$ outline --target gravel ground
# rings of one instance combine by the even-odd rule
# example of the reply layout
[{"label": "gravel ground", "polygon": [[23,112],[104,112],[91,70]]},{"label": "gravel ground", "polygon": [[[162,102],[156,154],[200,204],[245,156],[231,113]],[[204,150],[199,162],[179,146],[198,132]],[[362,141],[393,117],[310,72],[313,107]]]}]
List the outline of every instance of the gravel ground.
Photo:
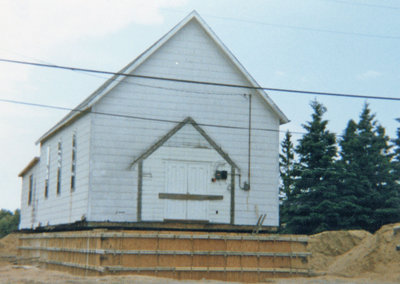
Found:
[{"label": "gravel ground", "polygon": [[[0,263],[0,283],[21,284],[37,284],[41,283],[68,284],[89,284],[106,283],[125,284],[142,283],[146,284],[159,283],[167,283],[171,284],[175,283],[179,284],[184,283],[206,283],[221,284],[227,282],[219,281],[203,280],[199,281],[183,280],[176,280],[163,278],[140,276],[110,276],[94,277],[76,276],[68,273],[50,270],[47,270],[35,265],[15,265],[3,259]],[[360,278],[352,279],[330,276],[324,276],[308,278],[274,279],[266,280],[265,283],[290,284],[332,284],[355,283],[359,284],[364,283],[368,284],[397,283],[400,282],[391,282],[380,279],[379,275],[371,275],[371,278]]]}]

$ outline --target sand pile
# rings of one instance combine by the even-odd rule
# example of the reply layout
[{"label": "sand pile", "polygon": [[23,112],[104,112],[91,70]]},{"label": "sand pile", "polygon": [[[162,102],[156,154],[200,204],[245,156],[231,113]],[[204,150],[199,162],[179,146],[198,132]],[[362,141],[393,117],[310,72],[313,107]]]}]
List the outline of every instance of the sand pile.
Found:
[{"label": "sand pile", "polygon": [[369,232],[362,230],[352,230],[350,231],[328,231],[313,235],[309,237],[308,251],[312,253],[309,264],[310,265],[310,269],[316,272],[326,272],[329,266],[340,256],[351,250],[359,244],[366,238],[372,236]]},{"label": "sand pile", "polygon": [[16,256],[17,254],[18,238],[18,234],[10,234],[0,239],[0,256]]},{"label": "sand pile", "polygon": [[400,244],[400,233],[394,234],[393,228],[400,225],[400,224],[392,224],[390,225],[385,225],[373,235],[363,239],[360,244],[336,259],[329,267],[327,271],[330,274],[351,277],[357,277],[362,275],[375,274],[380,275],[389,280],[400,280],[400,251],[396,251],[396,246]]}]

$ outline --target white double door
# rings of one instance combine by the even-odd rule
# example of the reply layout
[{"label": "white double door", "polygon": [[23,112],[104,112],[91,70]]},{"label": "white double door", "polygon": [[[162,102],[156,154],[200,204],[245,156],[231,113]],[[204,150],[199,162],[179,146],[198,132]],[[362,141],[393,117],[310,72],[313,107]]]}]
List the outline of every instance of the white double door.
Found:
[{"label": "white double door", "polygon": [[211,179],[210,170],[210,163],[200,162],[168,161],[166,163],[165,193],[166,192],[177,198],[173,197],[165,200],[165,219],[180,220],[201,220],[208,221],[208,200],[192,200],[193,195],[208,195],[208,185]]}]

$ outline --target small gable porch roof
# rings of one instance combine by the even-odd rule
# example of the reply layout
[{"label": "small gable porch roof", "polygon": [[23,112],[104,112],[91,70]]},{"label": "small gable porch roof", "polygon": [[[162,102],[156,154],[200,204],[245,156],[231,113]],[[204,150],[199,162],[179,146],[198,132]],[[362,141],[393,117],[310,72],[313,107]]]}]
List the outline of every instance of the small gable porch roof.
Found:
[{"label": "small gable porch roof", "polygon": [[191,117],[188,117],[178,124],[165,135],[154,144],[145,151],[130,164],[129,169],[133,167],[137,162],[142,161],[148,157],[164,144],[170,138],[186,125],[191,124],[204,138],[219,154],[223,158],[233,167],[240,171],[240,169],[235,162],[231,159],[227,153],[223,151],[221,147],[217,145],[217,144]]}]

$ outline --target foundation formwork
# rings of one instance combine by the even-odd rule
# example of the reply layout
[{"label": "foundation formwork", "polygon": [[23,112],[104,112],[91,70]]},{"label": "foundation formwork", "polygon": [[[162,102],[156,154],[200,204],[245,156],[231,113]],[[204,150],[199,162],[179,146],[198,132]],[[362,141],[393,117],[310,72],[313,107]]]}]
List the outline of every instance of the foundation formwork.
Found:
[{"label": "foundation formwork", "polygon": [[179,279],[210,279],[230,281],[257,282],[270,278],[277,277],[305,276],[309,274],[308,263],[309,254],[306,249],[308,238],[304,236],[261,234],[254,235],[243,233],[213,233],[191,232],[90,230],[85,231],[38,233],[21,234],[19,240],[19,256],[23,258],[35,258],[47,267],[79,274],[90,275],[130,274],[164,277]]}]

